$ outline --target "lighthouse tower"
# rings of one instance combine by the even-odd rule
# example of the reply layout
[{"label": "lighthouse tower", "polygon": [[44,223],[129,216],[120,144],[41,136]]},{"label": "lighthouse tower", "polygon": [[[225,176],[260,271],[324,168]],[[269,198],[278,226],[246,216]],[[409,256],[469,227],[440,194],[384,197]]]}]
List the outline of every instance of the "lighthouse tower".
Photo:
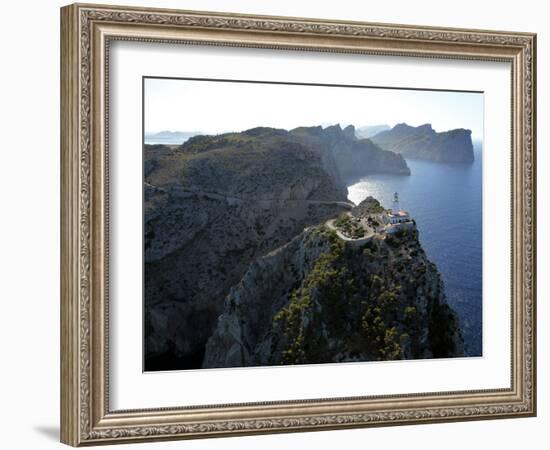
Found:
[{"label": "lighthouse tower", "polygon": [[388,212],[387,221],[392,225],[400,224],[408,222],[412,222],[408,212],[401,209],[399,202],[398,192],[395,192],[394,195],[392,208],[390,212]]},{"label": "lighthouse tower", "polygon": [[394,194],[392,209],[392,213],[394,214],[398,214],[401,210],[399,203],[399,199],[398,194],[396,191]]}]

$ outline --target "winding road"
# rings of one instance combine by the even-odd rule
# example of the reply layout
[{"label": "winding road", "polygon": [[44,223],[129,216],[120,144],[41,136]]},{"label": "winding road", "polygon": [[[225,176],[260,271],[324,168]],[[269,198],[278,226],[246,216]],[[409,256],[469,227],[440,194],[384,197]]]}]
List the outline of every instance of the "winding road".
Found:
[{"label": "winding road", "polygon": [[242,202],[273,201],[298,202],[305,202],[309,204],[323,204],[340,206],[351,210],[356,206],[353,202],[339,201],[313,200],[303,199],[294,199],[268,198],[248,197],[244,197],[217,192],[197,190],[174,187],[167,189],[158,187],[145,182],[145,186],[160,192],[176,195],[181,197],[200,196],[213,199]]}]

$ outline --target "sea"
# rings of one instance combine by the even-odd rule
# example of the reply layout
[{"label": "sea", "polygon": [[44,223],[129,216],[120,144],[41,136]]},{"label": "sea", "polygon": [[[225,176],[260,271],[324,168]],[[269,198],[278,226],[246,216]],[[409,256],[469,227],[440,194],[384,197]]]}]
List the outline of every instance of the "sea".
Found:
[{"label": "sea", "polygon": [[429,259],[436,264],[443,278],[448,303],[459,315],[464,338],[467,356],[482,356],[482,239],[483,235],[482,222],[482,143],[474,143],[474,162],[470,164],[447,164],[416,160],[406,160],[411,172],[411,176],[387,175],[368,175],[348,187],[348,199],[358,204],[368,196],[372,196],[379,200],[385,208],[391,208],[394,192],[398,193],[401,208],[409,212],[416,222],[421,243]]}]

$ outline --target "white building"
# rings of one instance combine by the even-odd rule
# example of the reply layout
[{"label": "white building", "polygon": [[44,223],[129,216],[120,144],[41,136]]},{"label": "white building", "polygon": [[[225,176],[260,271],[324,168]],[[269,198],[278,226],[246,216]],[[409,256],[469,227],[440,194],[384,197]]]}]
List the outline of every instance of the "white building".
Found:
[{"label": "white building", "polygon": [[388,214],[387,219],[390,224],[396,224],[410,222],[411,220],[409,213],[406,211],[402,210],[399,204],[399,199],[398,194],[396,191],[394,194],[394,198],[393,202],[392,209],[389,210]]}]

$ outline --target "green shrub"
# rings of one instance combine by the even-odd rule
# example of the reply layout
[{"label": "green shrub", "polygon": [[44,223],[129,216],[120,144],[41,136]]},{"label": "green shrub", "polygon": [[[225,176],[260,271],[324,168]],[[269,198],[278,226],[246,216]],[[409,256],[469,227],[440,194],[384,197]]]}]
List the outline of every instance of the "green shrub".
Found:
[{"label": "green shrub", "polygon": [[312,295],[314,291],[322,291],[325,298],[329,298],[334,303],[338,301],[342,295],[350,290],[350,281],[347,276],[347,269],[342,264],[338,264],[342,260],[344,253],[344,243],[333,232],[328,233],[330,245],[330,251],[321,254],[310,272],[299,286],[290,293],[290,300],[287,306],[275,314],[273,323],[282,327],[283,333],[287,339],[287,344],[282,353],[282,363],[285,364],[306,362],[306,351],[304,347],[303,317],[313,304]]}]

